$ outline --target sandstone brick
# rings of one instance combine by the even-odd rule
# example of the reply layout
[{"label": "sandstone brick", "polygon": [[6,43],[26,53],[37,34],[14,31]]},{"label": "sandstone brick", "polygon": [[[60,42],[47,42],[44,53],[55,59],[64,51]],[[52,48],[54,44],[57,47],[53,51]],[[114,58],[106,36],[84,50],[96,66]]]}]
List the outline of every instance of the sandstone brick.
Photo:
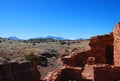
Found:
[{"label": "sandstone brick", "polygon": [[79,67],[74,67],[64,66],[60,68],[49,74],[47,75],[49,76],[45,77],[44,81],[90,81],[92,80],[83,79],[82,76],[81,72],[82,74],[82,69]]},{"label": "sandstone brick", "polygon": [[101,63],[105,64],[107,59],[106,58],[106,47],[109,46],[113,46],[113,34],[111,33],[112,34],[100,35],[102,36],[91,37],[90,39],[90,43],[89,44],[91,48],[91,50],[90,50],[93,55],[91,56],[94,56],[96,59],[96,63]]},{"label": "sandstone brick", "polygon": [[119,81],[120,79],[119,74],[120,76],[120,67],[118,67],[107,65],[102,65],[94,67],[94,81]]},{"label": "sandstone brick", "polygon": [[40,79],[40,74],[38,70],[37,71],[37,67],[34,66],[31,62],[27,62],[21,63],[13,62],[15,63],[4,64],[0,65],[0,81],[39,81]]},{"label": "sandstone brick", "polygon": [[114,35],[114,62],[115,66],[120,66],[120,23],[117,23],[117,25],[115,27],[113,35]]}]

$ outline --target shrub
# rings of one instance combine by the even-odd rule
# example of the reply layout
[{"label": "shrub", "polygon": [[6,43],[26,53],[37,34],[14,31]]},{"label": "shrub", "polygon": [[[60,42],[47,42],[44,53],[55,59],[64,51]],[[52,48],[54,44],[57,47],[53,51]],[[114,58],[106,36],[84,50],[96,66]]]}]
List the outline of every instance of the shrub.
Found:
[{"label": "shrub", "polygon": [[74,48],[70,51],[73,52],[74,52],[78,50],[77,48]]},{"label": "shrub", "polygon": [[25,58],[30,61],[37,60],[37,56],[32,53],[28,55],[25,55]]},{"label": "shrub", "polygon": [[60,41],[60,44],[63,45],[65,44],[65,41]]},{"label": "shrub", "polygon": [[67,44],[69,47],[70,43],[70,42],[68,42]]}]

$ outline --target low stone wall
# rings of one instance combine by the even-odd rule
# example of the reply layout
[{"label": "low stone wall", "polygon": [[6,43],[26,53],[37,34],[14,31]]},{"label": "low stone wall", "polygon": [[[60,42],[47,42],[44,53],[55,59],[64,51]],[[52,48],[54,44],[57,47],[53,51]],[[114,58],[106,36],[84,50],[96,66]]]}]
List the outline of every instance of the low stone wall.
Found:
[{"label": "low stone wall", "polygon": [[120,81],[120,67],[118,67],[107,65],[101,65],[99,66],[95,66],[94,69],[94,81]]},{"label": "low stone wall", "polygon": [[40,79],[40,74],[38,70],[37,71],[37,67],[35,67],[35,64],[30,63],[32,62],[27,62],[19,63],[15,62],[13,63],[5,64],[1,64],[0,67],[0,81],[39,81]]},{"label": "low stone wall", "polygon": [[88,53],[89,55],[88,51],[84,51],[86,52],[76,53],[69,54],[71,55],[69,56],[63,57],[62,60],[64,65],[74,66],[78,66],[83,67],[85,63],[86,63],[89,56]]},{"label": "low stone wall", "polygon": [[74,67],[64,66],[58,69],[53,72],[49,73],[48,76],[45,77],[44,81],[93,81],[91,80],[83,79],[82,75],[81,72],[82,74],[82,69],[79,67]]}]

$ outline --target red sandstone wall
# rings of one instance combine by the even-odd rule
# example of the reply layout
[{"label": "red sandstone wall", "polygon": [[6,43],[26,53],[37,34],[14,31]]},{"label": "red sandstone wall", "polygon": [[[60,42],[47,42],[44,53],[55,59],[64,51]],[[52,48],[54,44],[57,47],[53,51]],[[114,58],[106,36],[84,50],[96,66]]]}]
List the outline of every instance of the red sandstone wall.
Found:
[{"label": "red sandstone wall", "polygon": [[49,76],[45,77],[44,81],[93,81],[91,80],[83,79],[82,74],[81,76],[82,70],[80,67],[74,67],[65,66],[61,67],[61,68],[56,70],[53,72],[47,75]]},{"label": "red sandstone wall", "polygon": [[98,66],[94,67],[94,81],[119,81],[120,79],[120,67],[109,66],[107,65],[105,66]]},{"label": "red sandstone wall", "polygon": [[67,57],[68,58],[63,57],[65,58],[62,58],[63,64],[73,66],[80,66],[84,64],[82,63],[86,63],[87,59],[89,56],[88,57],[88,52],[86,51],[87,52],[76,53],[70,54],[72,55],[68,57],[70,58]]},{"label": "red sandstone wall", "polygon": [[26,62],[22,63],[12,63],[0,65],[0,81],[39,81],[40,79],[40,74],[38,70],[37,71],[37,67],[36,67],[32,64],[30,63],[32,62]]},{"label": "red sandstone wall", "polygon": [[106,46],[110,46],[113,45],[113,34],[112,33],[110,34],[100,36],[92,37],[91,36],[90,43],[89,44],[91,48],[90,52],[91,54],[90,55],[94,57],[95,57],[96,61],[96,63],[106,63],[106,58],[105,57],[106,55],[105,50]]},{"label": "red sandstone wall", "polygon": [[114,62],[115,66],[120,66],[120,23],[117,23],[116,27],[115,28],[113,33],[114,37]]},{"label": "red sandstone wall", "polygon": [[[82,63],[86,63],[89,56],[90,57],[95,57],[95,63],[101,63],[106,64],[106,46],[113,46],[113,34],[112,33],[110,34],[100,36],[92,37],[91,37],[89,45],[90,45],[91,49],[88,51],[77,53],[71,54],[69,57],[65,58],[66,57],[62,58],[63,64],[73,66],[80,66],[84,64]],[[114,51],[112,50],[111,50],[109,51]]]}]

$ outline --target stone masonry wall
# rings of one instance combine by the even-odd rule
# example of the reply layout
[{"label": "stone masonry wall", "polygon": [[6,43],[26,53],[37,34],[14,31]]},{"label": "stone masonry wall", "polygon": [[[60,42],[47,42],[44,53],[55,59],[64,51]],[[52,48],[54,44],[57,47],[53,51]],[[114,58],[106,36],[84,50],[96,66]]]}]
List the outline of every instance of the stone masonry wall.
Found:
[{"label": "stone masonry wall", "polygon": [[44,81],[93,81],[91,80],[85,79],[83,78],[81,72],[82,74],[82,69],[79,67],[74,67],[64,66],[60,68],[59,68],[56,70],[48,74],[44,79]]},{"label": "stone masonry wall", "polygon": [[[80,66],[86,63],[87,63],[87,59],[90,57],[94,57],[95,59],[95,63],[99,63],[106,64],[107,63],[106,54],[106,47],[109,46],[113,46],[113,33],[110,34],[102,35],[101,36],[91,37],[90,42],[89,44],[91,49],[87,51],[82,52],[73,54],[69,54],[71,55],[68,57],[66,57],[62,58],[63,64],[73,66]],[[109,50],[108,52],[108,57],[109,59],[109,55],[111,59],[111,54],[109,52],[112,51],[113,53],[113,50]]]},{"label": "stone masonry wall", "polygon": [[90,39],[90,43],[89,44],[91,48],[90,52],[91,54],[90,55],[94,57],[95,57],[96,61],[96,63],[104,63],[105,65],[106,61],[106,49],[105,51],[107,45],[108,46],[113,46],[113,34],[111,34],[113,33],[104,35],[100,36],[92,37]]},{"label": "stone masonry wall", "polygon": [[74,53],[72,54],[68,57],[66,57],[62,58],[63,63],[64,65],[77,66],[83,66],[83,63],[86,63],[87,59],[89,56],[88,57],[88,52],[86,51],[84,52],[78,53]]},{"label": "stone masonry wall", "polygon": [[117,23],[116,27],[115,28],[113,33],[114,37],[114,62],[115,66],[120,66],[120,23]]},{"label": "stone masonry wall", "polygon": [[120,81],[120,67],[118,67],[107,65],[102,65],[94,67],[94,81]]},{"label": "stone masonry wall", "polygon": [[4,64],[0,65],[0,81],[39,81],[40,79],[40,74],[38,70],[37,71],[37,67],[34,66],[31,62],[27,62],[21,63],[13,62],[15,63]]}]

